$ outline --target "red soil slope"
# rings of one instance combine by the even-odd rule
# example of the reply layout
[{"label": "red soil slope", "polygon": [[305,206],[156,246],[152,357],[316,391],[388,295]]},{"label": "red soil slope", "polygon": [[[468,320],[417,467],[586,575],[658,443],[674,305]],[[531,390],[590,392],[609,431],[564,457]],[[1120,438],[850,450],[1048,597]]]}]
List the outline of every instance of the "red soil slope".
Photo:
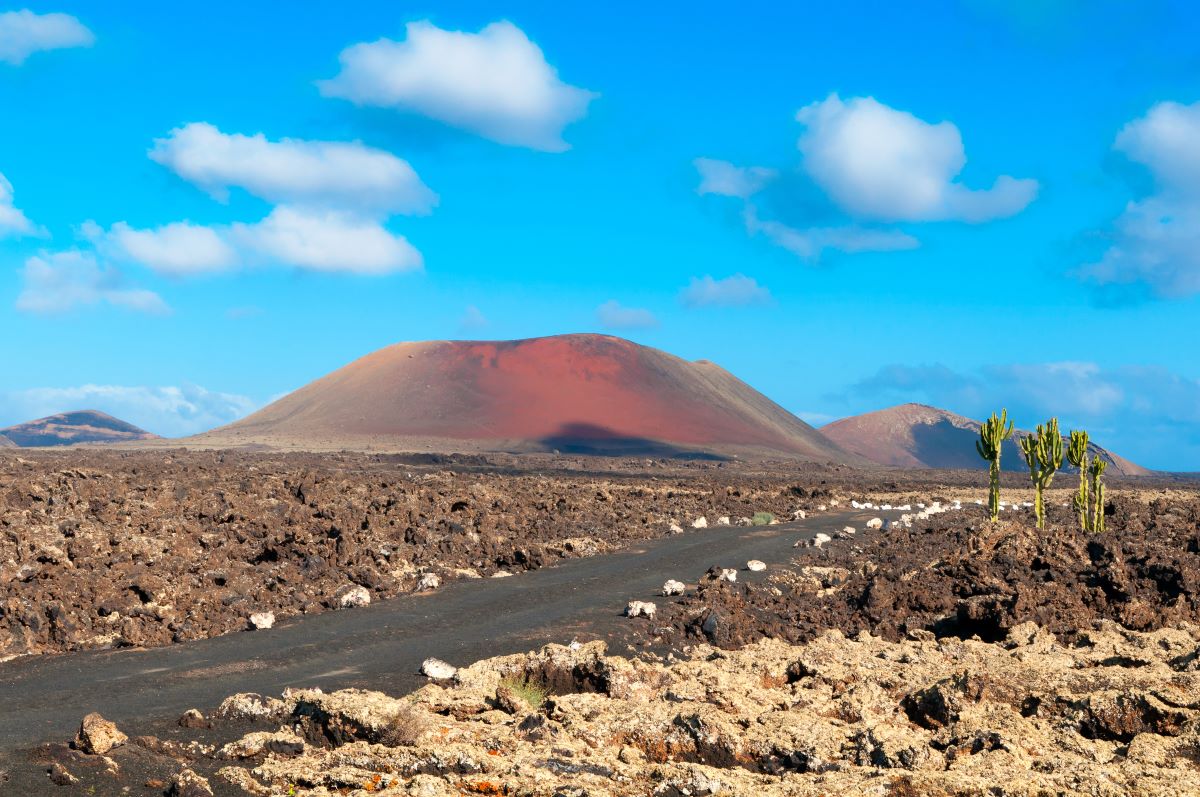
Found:
[{"label": "red soil slope", "polygon": [[157,436],[128,423],[93,409],[59,414],[1,429],[0,436],[21,447],[44,447],[65,446],[80,443],[113,443],[155,439]]},{"label": "red soil slope", "polygon": [[[925,405],[910,403],[846,418],[823,426],[820,432],[843,448],[879,464],[910,468],[986,468],[987,464],[975,452],[974,440],[978,438],[980,423],[950,412]],[[1150,474],[1148,470],[1092,443],[1088,445],[1092,456],[1098,456],[1109,462],[1109,473],[1128,476]],[[1003,470],[1024,471],[1026,467],[1015,439],[1029,433],[1019,430],[1002,447],[1002,466]]]},{"label": "red soil slope", "polygon": [[859,462],[857,458],[832,445],[814,429],[716,365],[705,361],[692,362],[618,338],[598,335],[565,335],[502,342],[446,341],[397,344],[372,353],[304,387],[243,420],[195,439],[220,445],[257,443],[300,447],[315,441],[352,447],[365,442],[441,450],[554,450],[594,453],[665,454],[708,452],[767,451],[821,461]]}]

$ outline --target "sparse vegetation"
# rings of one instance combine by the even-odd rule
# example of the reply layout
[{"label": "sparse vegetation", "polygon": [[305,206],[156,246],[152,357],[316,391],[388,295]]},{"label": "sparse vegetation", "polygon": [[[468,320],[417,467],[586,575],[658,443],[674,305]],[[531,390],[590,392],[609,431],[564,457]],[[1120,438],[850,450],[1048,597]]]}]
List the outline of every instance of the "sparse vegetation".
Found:
[{"label": "sparse vegetation", "polygon": [[1063,441],[1059,428],[1057,418],[1052,418],[1044,425],[1038,424],[1035,434],[1026,436],[1020,442],[1035,490],[1035,511],[1038,529],[1045,529],[1044,491],[1050,487],[1054,475],[1061,467],[1063,459]]},{"label": "sparse vegetation", "polygon": [[1079,469],[1080,473],[1080,487],[1073,499],[1073,505],[1079,517],[1081,530],[1087,531],[1089,527],[1088,457],[1088,448],[1089,434],[1085,431],[1073,429],[1070,433],[1070,442],[1067,453],[1067,457],[1071,465]]},{"label": "sparse vegetation", "polygon": [[1099,534],[1105,530],[1105,516],[1104,512],[1105,494],[1105,488],[1101,480],[1102,475],[1107,466],[1107,462],[1098,457],[1094,457],[1090,467],[1092,500],[1094,511],[1091,530]]},{"label": "sparse vegetation", "polygon": [[549,690],[544,686],[513,675],[501,681],[501,685],[511,691],[514,696],[522,700],[534,709],[539,709],[544,703],[549,694]]},{"label": "sparse vegetation", "polygon": [[419,711],[409,706],[404,706],[395,711],[387,720],[380,729],[379,738],[380,743],[390,747],[413,746],[417,743],[426,726],[425,719]]},{"label": "sparse vegetation", "polygon": [[999,417],[994,413],[980,428],[980,440],[976,441],[976,448],[979,455],[990,463],[989,474],[990,478],[989,497],[990,518],[994,522],[998,520],[999,512],[1000,478],[1000,467],[1002,443],[1011,437],[1015,425],[1007,419],[1007,412],[1004,408]]},{"label": "sparse vegetation", "polygon": [[775,518],[773,513],[760,511],[755,513],[752,518],[753,525],[758,526],[769,525],[774,522]]}]

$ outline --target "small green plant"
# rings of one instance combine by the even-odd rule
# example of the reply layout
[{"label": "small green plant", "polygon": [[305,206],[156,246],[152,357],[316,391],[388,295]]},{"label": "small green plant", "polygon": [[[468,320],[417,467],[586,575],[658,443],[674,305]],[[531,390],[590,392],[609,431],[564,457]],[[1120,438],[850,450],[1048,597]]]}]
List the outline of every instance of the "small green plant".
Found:
[{"label": "small green plant", "polygon": [[980,428],[980,440],[976,441],[976,450],[982,458],[990,463],[989,474],[989,507],[991,520],[995,522],[999,516],[1000,470],[1001,451],[1003,442],[1011,437],[1015,425],[1007,419],[1007,413],[1005,408],[999,417],[994,413]]},{"label": "small green plant", "polygon": [[769,512],[756,512],[752,518],[752,524],[755,526],[760,526],[769,525],[774,522],[775,516]]},{"label": "small green plant", "polygon": [[1105,516],[1104,512],[1105,494],[1105,488],[1101,480],[1102,475],[1107,466],[1107,462],[1098,456],[1092,458],[1090,469],[1093,509],[1092,532],[1101,533],[1105,530]]},{"label": "small green plant", "polygon": [[1087,431],[1071,430],[1067,456],[1069,463],[1080,470],[1080,488],[1073,498],[1073,505],[1079,517],[1081,530],[1086,532],[1089,526],[1088,451],[1088,443],[1089,437]]},{"label": "small green plant", "polygon": [[522,700],[535,710],[541,707],[549,695],[549,691],[546,687],[515,676],[511,676],[501,680],[501,685],[511,691],[514,696]]},{"label": "small green plant", "polygon": [[1044,491],[1050,487],[1055,472],[1061,467],[1063,459],[1063,441],[1059,428],[1057,418],[1052,418],[1044,425],[1038,424],[1035,435],[1029,435],[1021,439],[1020,445],[1025,457],[1035,489],[1035,511],[1038,529],[1045,529]]}]

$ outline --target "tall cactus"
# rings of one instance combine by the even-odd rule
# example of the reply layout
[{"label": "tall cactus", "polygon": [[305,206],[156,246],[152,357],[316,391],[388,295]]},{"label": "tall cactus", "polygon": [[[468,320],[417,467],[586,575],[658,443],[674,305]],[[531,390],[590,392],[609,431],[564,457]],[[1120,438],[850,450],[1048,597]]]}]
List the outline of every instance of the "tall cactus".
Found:
[{"label": "tall cactus", "polygon": [[1070,434],[1070,442],[1067,454],[1069,462],[1080,471],[1080,484],[1079,489],[1073,500],[1073,504],[1078,514],[1082,531],[1087,532],[1089,525],[1088,450],[1089,435],[1086,431],[1072,430]]},{"label": "tall cactus", "polygon": [[991,520],[995,523],[999,515],[1000,473],[1000,464],[1002,443],[1011,437],[1015,425],[1007,419],[1007,413],[1005,408],[998,417],[995,413],[980,427],[980,439],[976,441],[976,448],[979,455],[990,463],[989,507]]},{"label": "tall cactus", "polygon": [[1045,529],[1044,492],[1051,484],[1054,474],[1062,466],[1063,454],[1063,441],[1059,428],[1057,418],[1052,418],[1044,425],[1038,424],[1035,435],[1029,435],[1021,439],[1020,444],[1030,470],[1031,478],[1035,488],[1035,510],[1038,529]]},{"label": "tall cactus", "polygon": [[1104,512],[1105,488],[1101,480],[1102,475],[1107,466],[1107,462],[1098,456],[1092,458],[1090,470],[1092,483],[1092,499],[1094,503],[1093,511],[1092,532],[1100,533],[1105,530],[1105,516]]}]

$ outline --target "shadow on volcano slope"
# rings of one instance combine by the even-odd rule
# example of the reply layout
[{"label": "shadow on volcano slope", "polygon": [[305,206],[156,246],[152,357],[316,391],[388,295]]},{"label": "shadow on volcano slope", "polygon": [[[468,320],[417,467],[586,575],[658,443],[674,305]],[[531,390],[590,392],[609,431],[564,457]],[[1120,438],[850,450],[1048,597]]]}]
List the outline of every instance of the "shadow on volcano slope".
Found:
[{"label": "shadow on volcano slope", "polygon": [[630,456],[699,460],[724,461],[729,458],[711,452],[684,448],[649,438],[624,436],[613,430],[597,425],[585,423],[569,423],[563,425],[555,434],[541,438],[538,442],[547,449],[562,453],[613,457]]}]

